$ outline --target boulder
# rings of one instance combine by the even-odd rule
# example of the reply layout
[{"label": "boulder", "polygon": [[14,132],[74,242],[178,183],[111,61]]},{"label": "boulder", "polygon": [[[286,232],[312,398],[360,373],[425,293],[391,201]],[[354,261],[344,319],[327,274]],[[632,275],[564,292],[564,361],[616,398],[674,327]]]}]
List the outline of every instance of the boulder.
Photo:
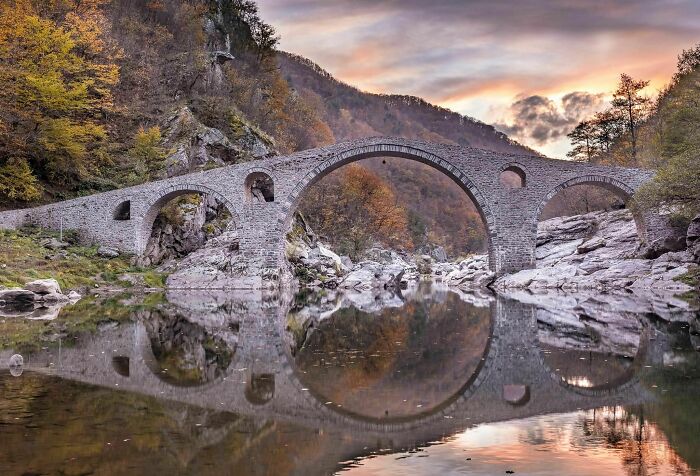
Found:
[{"label": "boulder", "polygon": [[430,255],[420,255],[416,257],[415,261],[418,273],[422,275],[428,275],[432,274],[432,267],[433,261]]},{"label": "boulder", "polygon": [[115,258],[119,256],[120,254],[118,250],[104,246],[100,246],[97,251],[97,255],[104,258]]},{"label": "boulder", "polygon": [[45,239],[40,242],[41,246],[52,250],[56,250],[65,248],[69,246],[68,243],[62,242],[55,238],[48,238],[46,239]]},{"label": "boulder", "polygon": [[42,295],[53,294],[61,294],[60,284],[54,279],[40,279],[27,283],[24,287],[25,289],[34,293]]}]

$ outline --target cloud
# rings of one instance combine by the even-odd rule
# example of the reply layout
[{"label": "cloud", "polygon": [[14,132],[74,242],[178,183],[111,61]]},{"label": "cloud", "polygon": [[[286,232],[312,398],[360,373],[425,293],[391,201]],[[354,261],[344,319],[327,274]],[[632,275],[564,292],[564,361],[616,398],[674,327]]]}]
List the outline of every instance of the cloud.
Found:
[{"label": "cloud", "polygon": [[497,128],[512,137],[525,143],[541,146],[561,139],[567,134],[581,121],[589,117],[595,112],[603,108],[605,101],[604,94],[592,94],[587,92],[577,91],[566,94],[558,101],[538,94],[520,98],[511,104],[507,113],[508,119],[503,122],[496,124]]}]

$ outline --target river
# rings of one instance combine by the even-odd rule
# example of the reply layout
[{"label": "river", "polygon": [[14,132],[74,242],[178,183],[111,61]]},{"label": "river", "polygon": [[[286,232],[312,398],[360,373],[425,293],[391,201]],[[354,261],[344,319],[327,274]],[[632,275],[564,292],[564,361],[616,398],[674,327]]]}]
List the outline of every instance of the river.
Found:
[{"label": "river", "polygon": [[[322,475],[343,472],[360,475],[428,474],[629,475],[700,473],[700,344],[698,314],[672,300],[661,301],[628,294],[460,293],[434,283],[422,283],[405,291],[353,294],[332,292],[281,294],[173,292],[160,299],[128,297],[118,303],[127,317],[116,319],[101,303],[80,312],[102,317],[94,329],[60,335],[33,348],[0,350],[0,475],[43,474],[187,474]],[[0,319],[0,331],[8,332],[15,316]],[[77,319],[69,306],[59,312],[59,319]]]}]

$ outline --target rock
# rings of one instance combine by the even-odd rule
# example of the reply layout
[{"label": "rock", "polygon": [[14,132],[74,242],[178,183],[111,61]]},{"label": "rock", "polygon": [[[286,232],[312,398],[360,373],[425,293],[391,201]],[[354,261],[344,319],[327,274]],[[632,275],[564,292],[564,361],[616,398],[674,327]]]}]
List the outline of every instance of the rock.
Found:
[{"label": "rock", "polygon": [[440,263],[447,262],[448,260],[447,254],[445,250],[442,246],[436,246],[431,250],[430,255],[436,262]]},{"label": "rock", "polygon": [[59,303],[66,302],[70,301],[69,297],[59,292],[52,292],[50,293],[41,295],[40,301],[48,303]]},{"label": "rock", "polygon": [[41,246],[52,250],[56,250],[65,248],[69,246],[68,243],[62,242],[55,238],[48,238],[46,239],[45,239],[40,242]]},{"label": "rock", "polygon": [[25,289],[34,293],[42,295],[51,294],[61,294],[60,284],[54,279],[40,279],[27,283],[24,287]]},{"label": "rock", "polygon": [[587,241],[586,241],[577,247],[577,253],[584,254],[606,246],[606,243],[604,239],[600,237],[595,237]]},{"label": "rock", "polygon": [[340,257],[341,261],[341,262],[345,268],[350,269],[352,269],[353,265],[353,263],[350,257],[344,255]]},{"label": "rock", "polygon": [[15,288],[0,290],[0,306],[5,305],[11,304],[33,303],[36,296],[34,292],[25,289]]},{"label": "rock", "polygon": [[120,254],[118,250],[104,246],[100,246],[97,251],[98,256],[105,258],[115,258],[119,256]]},{"label": "rock", "polygon": [[[170,177],[202,169],[212,165],[219,166],[274,155],[272,140],[241,117],[235,116],[235,127],[236,137],[229,138],[218,129],[205,126],[197,119],[189,108],[185,106],[175,111],[165,122],[163,126],[164,134],[164,146],[175,151],[166,160],[166,175]],[[231,59],[217,54],[215,62],[219,65],[221,60]]]},{"label": "rock", "polygon": [[81,299],[82,299],[82,296],[77,292],[73,290],[67,294],[68,299],[72,302],[76,302]]},{"label": "rock", "polygon": [[669,211],[666,213],[661,213],[645,217],[648,237],[648,241],[640,247],[640,256],[647,259],[654,259],[668,252],[678,251],[686,249],[687,228],[674,222]]}]

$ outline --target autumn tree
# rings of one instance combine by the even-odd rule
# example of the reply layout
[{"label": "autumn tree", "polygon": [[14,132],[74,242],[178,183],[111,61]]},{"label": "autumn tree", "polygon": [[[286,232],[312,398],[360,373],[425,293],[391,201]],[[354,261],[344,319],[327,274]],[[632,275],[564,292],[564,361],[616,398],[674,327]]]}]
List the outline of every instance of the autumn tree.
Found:
[{"label": "autumn tree", "polygon": [[404,207],[397,203],[395,194],[391,187],[376,174],[361,165],[351,164],[334,173],[312,188],[304,199],[302,208],[313,229],[341,253],[356,259],[375,242],[394,248],[412,248],[413,244],[410,238],[408,213]]},{"label": "autumn tree", "polygon": [[155,126],[147,129],[141,127],[135,135],[133,148],[129,149],[129,154],[134,160],[133,168],[137,171],[139,178],[154,180],[160,177],[168,151],[161,146],[161,132],[159,126]]},{"label": "autumn tree", "polygon": [[112,60],[116,49],[103,37],[104,19],[97,8],[100,2],[93,1],[75,2],[64,2],[69,8],[62,18],[42,17],[28,0],[17,0],[0,5],[0,82],[3,86],[0,92],[0,161],[6,168],[16,164],[29,163],[35,174],[59,184],[75,183],[93,170],[100,155],[94,152],[107,135],[101,120],[113,105],[111,90],[118,80],[118,68]]}]

